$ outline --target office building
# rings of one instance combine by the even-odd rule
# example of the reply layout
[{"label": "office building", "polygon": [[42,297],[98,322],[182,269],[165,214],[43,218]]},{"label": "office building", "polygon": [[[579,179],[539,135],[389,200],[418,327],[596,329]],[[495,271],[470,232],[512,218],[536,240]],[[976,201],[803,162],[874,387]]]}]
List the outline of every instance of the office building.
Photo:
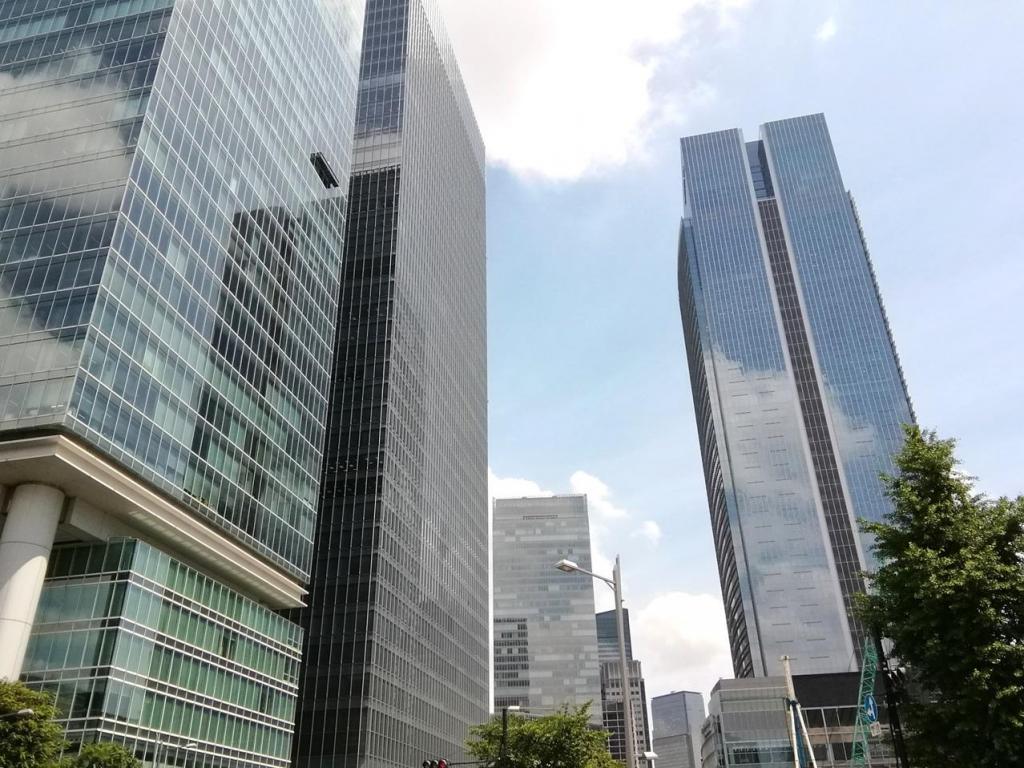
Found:
[{"label": "office building", "polygon": [[871,565],[869,538],[858,532],[857,519],[880,520],[889,508],[878,473],[892,470],[891,456],[902,446],[902,424],[914,419],[856,210],[841,177],[824,117],[820,114],[763,124],[760,139],[746,143],[738,129],[683,138],[682,147],[685,210],[679,240],[679,291],[692,388],[735,673],[739,677],[779,674],[779,656],[790,655],[797,675],[857,670],[865,635],[850,611],[855,594],[864,588],[860,574]]},{"label": "office building", "polygon": [[[622,762],[626,761],[625,720],[623,708],[621,668],[619,653],[616,611],[612,610],[595,614],[600,668],[601,690],[604,727],[609,733],[609,748],[614,758]],[[646,702],[646,689],[640,661],[633,659],[629,613],[628,609],[623,609],[623,618],[625,646],[630,683],[633,714],[635,751],[637,755],[650,750],[650,730]]]},{"label": "office building", "polygon": [[[784,677],[773,677],[720,680],[712,691],[708,715],[701,730],[703,768],[730,768],[755,764],[772,768],[792,768],[794,762],[786,705],[787,693]],[[859,673],[794,676],[794,692],[801,705],[803,720],[797,727],[799,735],[804,725],[819,768],[848,768],[852,757],[858,706]],[[876,736],[869,736],[867,740],[868,765],[884,768],[895,768],[896,763],[886,727]],[[806,755],[805,741],[799,739],[800,749]]]},{"label": "office building", "polygon": [[653,725],[653,751],[658,755],[657,764],[659,768],[701,768],[702,728],[706,716],[703,697],[699,692],[680,691],[655,697],[651,701],[651,713]]},{"label": "office building", "polygon": [[581,494],[549,497],[495,500],[493,508],[493,585],[495,709],[515,705],[543,712],[566,705],[575,707],[591,703],[591,721],[596,725],[602,724],[601,685],[594,603],[594,579],[579,572],[565,573],[555,568],[555,563],[567,558],[587,570],[592,570],[587,498]]},{"label": "office building", "polygon": [[366,10],[351,183],[318,535],[308,609],[295,614],[307,630],[294,754],[296,768],[347,766],[418,766],[425,759],[461,760],[468,728],[487,719],[489,677],[485,270],[485,197],[483,144],[435,3],[421,0],[369,0]]},{"label": "office building", "polygon": [[[626,726],[623,699],[621,664],[617,661],[600,662],[601,704],[604,729],[609,733],[608,747],[613,759],[625,763],[627,759]],[[650,749],[648,721],[646,713],[646,694],[641,665],[639,660],[627,660],[630,690],[629,698],[632,709],[634,749],[638,757]]]},{"label": "office building", "polygon": [[363,3],[285,0],[209,3],[157,0],[56,2],[0,1],[0,484],[4,489],[0,561],[0,675],[54,693],[72,744],[97,739],[124,742],[149,763],[201,766],[287,766],[290,758],[302,630],[273,611],[302,605],[311,561],[355,106]]}]

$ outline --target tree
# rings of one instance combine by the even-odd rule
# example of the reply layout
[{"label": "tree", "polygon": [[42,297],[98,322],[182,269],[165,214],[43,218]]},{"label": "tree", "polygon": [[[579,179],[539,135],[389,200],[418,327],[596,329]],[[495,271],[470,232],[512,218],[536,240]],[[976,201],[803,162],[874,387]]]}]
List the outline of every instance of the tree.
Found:
[{"label": "tree", "polygon": [[535,718],[509,714],[507,746],[502,756],[502,725],[500,716],[471,729],[467,749],[474,758],[499,768],[622,768],[607,750],[607,732],[590,728],[590,704],[574,709],[567,707],[554,714]]},{"label": "tree", "polygon": [[1024,498],[990,500],[974,494],[971,478],[958,471],[953,442],[908,425],[904,447],[896,457],[897,474],[882,478],[894,508],[882,523],[862,522],[862,529],[874,535],[878,569],[870,578],[872,591],[860,599],[859,612],[865,624],[892,641],[892,654],[910,669],[914,690],[901,692],[910,755],[915,768],[949,768],[956,765],[977,768],[1018,768],[1024,765]]},{"label": "tree", "polygon": [[[0,681],[0,765],[4,768],[50,768],[56,765],[60,755],[66,744],[61,725],[54,721],[57,711],[49,694],[31,689],[22,683]],[[31,709],[32,714],[21,715],[17,713]]]},{"label": "tree", "polygon": [[119,744],[108,742],[83,744],[78,755],[69,761],[67,768],[141,768],[142,763],[133,752]]}]

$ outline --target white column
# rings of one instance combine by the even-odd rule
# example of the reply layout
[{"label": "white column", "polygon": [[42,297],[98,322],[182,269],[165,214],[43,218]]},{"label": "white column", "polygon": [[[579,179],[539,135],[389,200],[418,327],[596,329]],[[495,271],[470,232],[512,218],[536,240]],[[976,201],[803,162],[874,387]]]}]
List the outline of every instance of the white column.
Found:
[{"label": "white column", "polygon": [[56,488],[35,484],[23,484],[14,489],[9,502],[6,521],[0,540],[0,680],[17,680],[20,675],[43,584],[49,556],[64,501],[64,494]]}]

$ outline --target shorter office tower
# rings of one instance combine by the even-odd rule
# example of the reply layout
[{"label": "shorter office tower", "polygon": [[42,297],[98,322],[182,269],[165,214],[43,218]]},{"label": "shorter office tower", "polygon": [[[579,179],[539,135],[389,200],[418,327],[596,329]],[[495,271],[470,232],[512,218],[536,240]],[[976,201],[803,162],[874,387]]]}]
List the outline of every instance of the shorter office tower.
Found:
[{"label": "shorter office tower", "polygon": [[[604,729],[609,733],[608,747],[615,761],[626,762],[626,727],[623,700],[621,666],[618,661],[607,661],[600,664],[601,699]],[[649,733],[645,702],[645,689],[640,660],[627,660],[630,686],[630,698],[634,728],[634,743],[638,755],[650,749]]]},{"label": "shorter office tower", "polygon": [[[142,739],[155,764],[202,765],[203,744],[216,743],[223,765],[276,764],[265,756],[287,755],[291,741],[297,693],[302,634],[297,625],[142,541],[118,538],[108,542],[62,545],[53,548],[21,677],[31,687],[56,692],[56,704],[63,717],[69,742],[76,743],[93,738],[138,744]],[[162,734],[189,733],[189,743]]]},{"label": "shorter office tower", "polygon": [[586,570],[592,569],[587,500],[582,494],[550,497],[495,500],[493,511],[493,580],[495,707],[520,706],[545,711],[567,705],[591,704],[591,721],[596,725],[602,722],[601,689],[592,577],[579,573],[565,573],[554,568],[559,559],[570,559]]},{"label": "shorter office tower", "polygon": [[652,698],[651,703],[653,726],[653,750],[658,756],[657,762],[658,768],[701,768],[701,730],[706,716],[703,697],[699,692],[681,691]]},{"label": "shorter office tower", "polygon": [[[609,748],[615,760],[626,761],[625,742],[626,728],[622,702],[621,669],[619,662],[618,633],[615,609],[596,614],[596,623],[601,681],[601,689],[604,727],[609,733]],[[646,703],[646,689],[640,662],[633,659],[629,613],[628,609],[623,609],[625,649],[629,669],[634,728],[634,740],[637,754],[650,750],[650,731]]]},{"label": "shorter office tower", "polygon": [[[702,729],[702,752],[703,768],[726,768],[756,764],[764,768],[793,768],[793,756],[787,722],[785,678],[778,676],[762,678],[722,679],[712,690],[708,715]],[[851,673],[844,675],[831,674],[794,676],[794,691],[800,703],[818,768],[847,768],[852,754],[859,688],[859,674]],[[869,738],[869,764],[875,768],[895,768],[896,764],[888,737],[888,728],[884,726],[882,735]]]}]

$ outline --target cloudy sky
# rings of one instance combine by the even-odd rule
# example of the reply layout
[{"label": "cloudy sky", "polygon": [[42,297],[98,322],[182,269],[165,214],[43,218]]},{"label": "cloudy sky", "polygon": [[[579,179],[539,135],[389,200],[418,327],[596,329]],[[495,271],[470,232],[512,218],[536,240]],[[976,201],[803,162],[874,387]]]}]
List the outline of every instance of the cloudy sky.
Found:
[{"label": "cloudy sky", "polygon": [[737,126],[753,139],[761,122],[821,111],[827,116],[846,182],[857,200],[918,417],[923,424],[959,439],[964,463],[990,495],[1024,492],[1019,435],[1024,418],[1021,299],[1024,294],[1024,106],[1024,56],[1018,33],[1024,26],[1024,4],[1007,0],[986,3],[750,0],[441,0],[488,148],[490,460],[492,493],[502,497],[551,492],[587,492],[599,564],[621,552],[636,649],[652,695],[682,689],[703,691],[731,671],[695,429],[676,294],[676,238],[681,206],[678,137]]}]

